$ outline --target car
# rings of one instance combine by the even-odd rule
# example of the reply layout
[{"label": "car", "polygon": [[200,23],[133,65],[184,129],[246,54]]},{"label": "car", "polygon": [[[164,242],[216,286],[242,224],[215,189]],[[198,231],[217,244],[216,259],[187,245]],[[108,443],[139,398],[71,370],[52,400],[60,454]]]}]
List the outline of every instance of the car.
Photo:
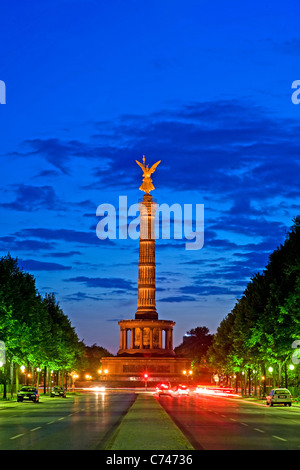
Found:
[{"label": "car", "polygon": [[62,387],[58,386],[54,386],[51,391],[50,396],[51,397],[60,396],[66,398],[66,390]]},{"label": "car", "polygon": [[17,395],[17,401],[19,402],[23,402],[23,400],[29,400],[34,402],[37,403],[39,402],[39,393],[36,387],[30,386],[23,386],[20,390]]},{"label": "car", "polygon": [[291,406],[292,402],[292,396],[290,391],[286,388],[276,388],[272,390],[271,390],[266,399],[267,399],[267,405],[273,406],[275,404],[283,404],[286,406]]},{"label": "car", "polygon": [[160,383],[162,384],[158,384],[155,389],[156,393],[161,394],[166,394],[164,393],[168,394],[170,391],[170,385],[166,383]]},{"label": "car", "polygon": [[187,385],[181,384],[177,386],[172,390],[172,395],[177,396],[183,396],[181,395],[188,396],[189,394],[189,389]]}]

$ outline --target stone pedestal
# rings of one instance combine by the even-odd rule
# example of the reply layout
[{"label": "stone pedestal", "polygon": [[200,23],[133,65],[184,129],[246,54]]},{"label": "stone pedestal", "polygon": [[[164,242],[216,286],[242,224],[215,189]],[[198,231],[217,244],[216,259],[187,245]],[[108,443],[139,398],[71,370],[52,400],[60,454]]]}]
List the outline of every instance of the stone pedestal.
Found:
[{"label": "stone pedestal", "polygon": [[184,371],[188,372],[190,369],[190,359],[171,357],[131,357],[118,357],[108,357],[102,358],[102,368],[101,381],[113,382],[121,384],[122,382],[133,383],[133,387],[136,382],[143,382],[143,375],[146,371],[149,375],[149,385],[164,381],[177,382],[187,381],[187,377],[184,373]]}]

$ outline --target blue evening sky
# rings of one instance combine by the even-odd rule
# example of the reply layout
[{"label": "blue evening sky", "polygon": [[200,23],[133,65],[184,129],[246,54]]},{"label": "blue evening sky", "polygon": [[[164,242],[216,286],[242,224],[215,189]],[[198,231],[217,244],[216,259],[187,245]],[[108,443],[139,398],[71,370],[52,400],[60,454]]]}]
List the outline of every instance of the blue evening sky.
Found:
[{"label": "blue evening sky", "polygon": [[155,188],[153,195],[159,204],[204,204],[204,247],[197,251],[186,251],[184,240],[158,240],[156,245],[157,277],[157,307],[159,319],[175,320],[174,343],[178,345],[186,331],[197,326],[207,326],[213,333],[241,295],[252,275],[264,268],[272,251],[283,242],[294,217],[300,213],[299,182],[300,143],[300,106],[292,103],[292,82],[300,79],[299,55],[300,41],[299,15],[294,2],[164,0],[143,2],[132,0],[64,0],[23,2],[18,0],[1,4],[0,57],[0,79],[6,83],[6,104],[0,106],[1,165],[0,256],[11,253],[25,269],[33,274],[40,293],[55,292],[61,306],[86,344],[98,343],[115,353],[120,345],[118,320],[134,318],[137,299],[138,241],[129,240],[99,240],[96,235],[96,208],[103,203],[118,205],[118,196],[127,196],[129,206],[141,199],[141,171],[135,162],[145,154],[148,163],[161,162],[153,177]]}]

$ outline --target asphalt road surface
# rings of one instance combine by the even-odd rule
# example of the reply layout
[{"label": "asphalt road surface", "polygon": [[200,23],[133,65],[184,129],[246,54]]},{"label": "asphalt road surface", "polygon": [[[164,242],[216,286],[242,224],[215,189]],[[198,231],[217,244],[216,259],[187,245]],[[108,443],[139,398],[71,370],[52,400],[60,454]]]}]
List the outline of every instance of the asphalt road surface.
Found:
[{"label": "asphalt road surface", "polygon": [[0,408],[0,450],[84,450],[103,449],[111,434],[116,428],[127,411],[136,398],[136,394],[132,392],[91,393],[84,394],[86,395],[63,398],[44,398],[41,394],[40,403],[25,402]]},{"label": "asphalt road surface", "polygon": [[[40,403],[25,402],[21,403],[14,402],[0,407],[0,450],[104,450],[111,437],[137,396],[134,391],[90,392],[83,395],[68,396],[66,399],[45,397],[41,396]],[[279,406],[271,408],[261,404],[250,403],[238,399],[206,396],[173,397],[165,395],[157,399],[191,443],[196,450],[300,450],[300,408]]]},{"label": "asphalt road surface", "polygon": [[195,449],[212,450],[300,450],[300,409],[279,405],[272,408],[262,404],[248,402],[229,398],[205,396],[173,397],[165,395],[159,398],[160,403],[169,414],[173,420],[189,439]]}]

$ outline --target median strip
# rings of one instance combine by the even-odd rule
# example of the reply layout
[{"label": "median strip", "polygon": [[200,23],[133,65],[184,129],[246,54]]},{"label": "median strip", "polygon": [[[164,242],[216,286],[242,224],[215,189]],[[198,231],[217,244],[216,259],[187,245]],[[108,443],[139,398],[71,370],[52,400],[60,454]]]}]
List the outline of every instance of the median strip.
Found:
[{"label": "median strip", "polygon": [[188,440],[167,414],[157,400],[151,394],[139,394],[137,398],[131,407],[107,445],[106,450],[192,450],[194,449]]}]

